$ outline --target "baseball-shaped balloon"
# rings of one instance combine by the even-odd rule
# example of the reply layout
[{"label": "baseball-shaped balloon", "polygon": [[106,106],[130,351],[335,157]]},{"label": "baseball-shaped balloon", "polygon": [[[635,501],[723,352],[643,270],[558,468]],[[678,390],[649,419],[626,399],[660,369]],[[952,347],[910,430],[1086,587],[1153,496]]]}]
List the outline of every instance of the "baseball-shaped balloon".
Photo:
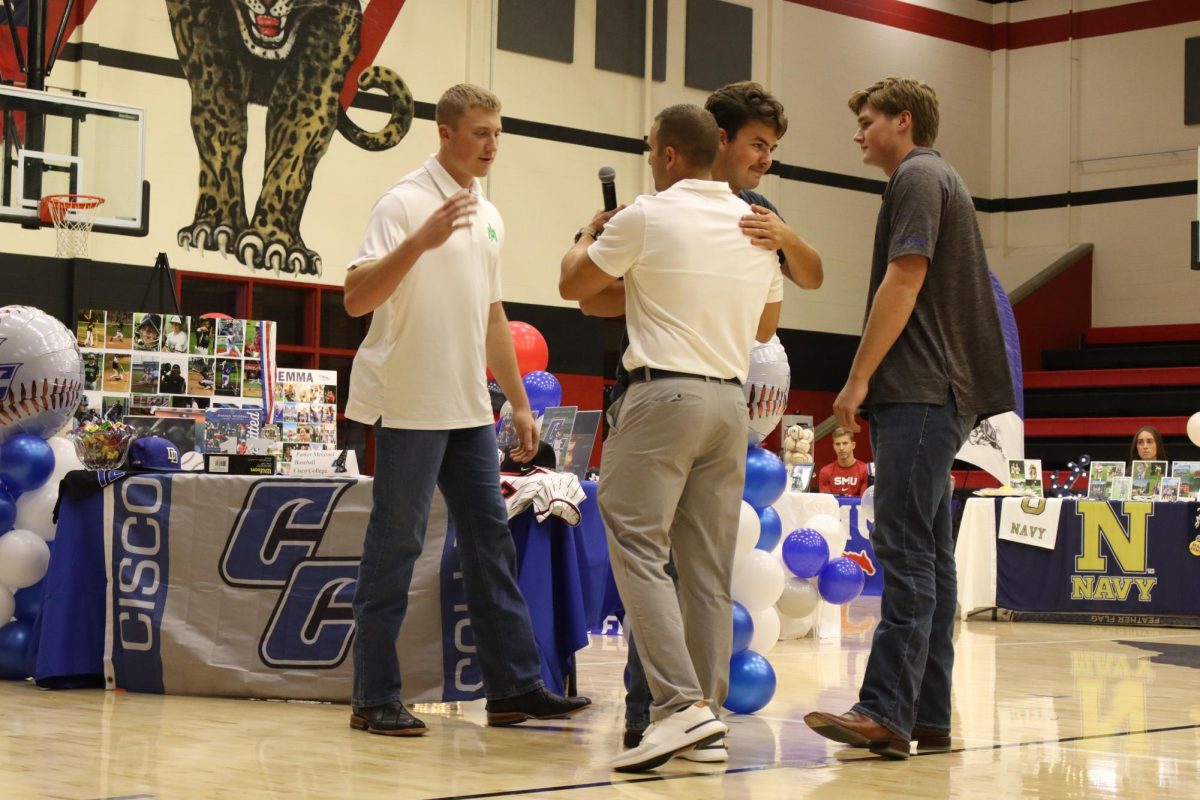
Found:
[{"label": "baseball-shaped balloon", "polygon": [[78,406],[83,390],[82,360],[76,337],[57,319],[34,307],[11,305],[0,308],[0,443],[19,433],[29,433],[46,439],[62,428]]}]

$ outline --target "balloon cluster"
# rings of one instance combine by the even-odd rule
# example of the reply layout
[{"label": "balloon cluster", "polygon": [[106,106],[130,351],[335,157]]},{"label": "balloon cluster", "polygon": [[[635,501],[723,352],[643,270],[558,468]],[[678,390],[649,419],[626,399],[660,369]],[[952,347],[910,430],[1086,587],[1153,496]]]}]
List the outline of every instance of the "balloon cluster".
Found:
[{"label": "balloon cluster", "polygon": [[0,447],[0,679],[23,679],[32,675],[36,649],[31,635],[33,624],[40,612],[43,591],[42,580],[49,566],[50,545],[55,533],[52,512],[57,500],[59,481],[68,470],[83,468],[71,443],[66,438],[56,437],[47,440],[33,434],[19,433],[7,438]]},{"label": "balloon cluster", "polygon": [[783,463],[774,453],[756,446],[748,448],[742,508],[738,527],[732,578],[732,596],[734,600],[734,629],[729,691],[724,706],[735,713],[752,714],[766,705],[775,694],[776,674],[765,656],[779,640],[780,619],[774,607],[784,589],[783,568],[772,555],[782,535],[782,521],[773,506],[786,488],[787,471]]},{"label": "balloon cluster", "polygon": [[1083,495],[1074,491],[1076,485],[1088,468],[1092,460],[1090,455],[1082,454],[1077,460],[1068,462],[1068,472],[1062,471],[1053,471],[1049,473],[1050,484],[1049,491],[1052,496],[1059,498],[1081,497]]},{"label": "balloon cluster", "polygon": [[[510,320],[509,325],[512,336],[518,367],[531,408],[535,416],[543,414],[546,408],[560,405],[562,400],[562,387],[557,378],[546,370],[548,363],[548,348],[544,338],[531,324]],[[490,369],[487,375],[494,404],[498,398],[504,398]],[[504,400],[499,413],[503,415],[505,411],[511,409],[511,404]]]}]

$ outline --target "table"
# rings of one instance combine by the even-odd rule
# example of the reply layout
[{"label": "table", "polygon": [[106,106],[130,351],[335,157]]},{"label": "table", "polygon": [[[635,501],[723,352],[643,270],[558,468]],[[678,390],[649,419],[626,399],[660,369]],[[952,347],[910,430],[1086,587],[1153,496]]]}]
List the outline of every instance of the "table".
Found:
[{"label": "table", "polygon": [[[347,701],[351,685],[352,597],[371,498],[370,478],[271,478],[180,473],[130,475],[92,492],[78,492],[79,476],[69,476],[64,487],[41,615],[36,626],[36,682],[49,687],[92,685],[160,693]],[[603,528],[595,502],[595,484],[586,482],[581,524],[573,529],[554,516],[539,524],[528,510],[509,522],[517,549],[520,587],[529,605],[546,685],[561,693],[576,651],[587,645],[587,631],[599,614],[609,564]],[[445,702],[482,698],[482,684],[463,593],[452,524],[439,494],[432,505],[425,547],[415,569],[408,614],[399,639],[406,701]]]},{"label": "table", "polygon": [[960,611],[964,619],[982,609],[1009,609],[1022,619],[1123,624],[1200,624],[1200,542],[1200,504],[1193,502],[1108,501],[1066,499],[972,498],[965,505],[956,552]]}]

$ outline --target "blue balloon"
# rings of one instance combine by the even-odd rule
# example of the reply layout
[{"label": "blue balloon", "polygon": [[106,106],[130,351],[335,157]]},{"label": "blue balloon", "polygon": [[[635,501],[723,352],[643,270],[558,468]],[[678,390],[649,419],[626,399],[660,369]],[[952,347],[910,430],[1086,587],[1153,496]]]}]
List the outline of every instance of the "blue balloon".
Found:
[{"label": "blue balloon", "polygon": [[0,484],[0,535],[12,529],[16,519],[17,513],[16,504],[15,500],[4,487]]},{"label": "blue balloon", "polygon": [[18,620],[32,624],[37,618],[41,611],[45,584],[44,578],[31,586],[17,590],[14,594],[15,602],[15,608],[14,615]]},{"label": "blue balloon", "polygon": [[747,650],[753,638],[754,629],[752,617],[746,609],[739,602],[733,601],[733,620],[732,653],[736,654]]},{"label": "blue balloon", "polygon": [[787,481],[787,470],[781,459],[773,453],[760,447],[750,447],[747,453],[746,473],[743,499],[756,509],[762,509],[775,503],[783,494]]},{"label": "blue balloon", "polygon": [[808,579],[819,575],[829,562],[830,553],[827,540],[817,531],[809,527],[792,531],[784,540],[781,552],[785,564],[793,574],[800,578]]},{"label": "blue balloon", "polygon": [[860,595],[865,585],[865,575],[861,567],[851,559],[844,557],[839,557],[831,560],[820,573],[818,580],[818,591],[827,602],[839,605],[848,603]]},{"label": "blue balloon", "polygon": [[776,685],[776,674],[767,659],[757,652],[750,650],[745,650],[731,657],[729,688],[727,697],[724,703],[725,708],[739,714],[751,714],[759,710],[769,703],[775,693]]},{"label": "blue balloon", "polygon": [[542,414],[546,408],[560,405],[562,397],[562,389],[558,380],[550,373],[543,371],[532,371],[524,376],[523,381],[531,408],[536,416]]},{"label": "blue balloon", "polygon": [[773,507],[769,506],[759,510],[760,528],[760,537],[755,548],[768,552],[772,552],[780,540],[782,533],[782,522],[780,517]]},{"label": "blue balloon", "polygon": [[53,450],[41,437],[30,434],[18,434],[5,441],[0,447],[0,476],[5,483],[21,492],[31,491],[39,488],[47,482],[54,469],[54,457]]},{"label": "blue balloon", "polygon": [[29,623],[18,621],[12,621],[0,628],[0,679],[13,680],[23,680],[31,675],[27,671],[27,651],[30,643],[32,627]]}]

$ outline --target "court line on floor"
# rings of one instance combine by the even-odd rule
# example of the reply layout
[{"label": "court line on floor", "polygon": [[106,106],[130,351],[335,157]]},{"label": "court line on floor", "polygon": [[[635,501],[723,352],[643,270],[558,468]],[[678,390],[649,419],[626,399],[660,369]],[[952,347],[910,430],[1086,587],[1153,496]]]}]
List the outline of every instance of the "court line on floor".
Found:
[{"label": "court line on floor", "polygon": [[[473,794],[440,796],[426,800],[483,800],[524,795],[540,794],[635,784],[747,774],[785,768],[797,768],[805,766],[818,767],[822,765],[833,766],[825,762],[791,760],[762,765],[733,768],[706,773],[695,773],[664,775],[655,775],[625,780],[613,780],[513,790],[499,790]],[[952,754],[983,752],[1043,745],[1058,744],[1133,736],[1194,730],[1200,730],[1200,724],[1188,724],[1167,727],[1068,737],[957,748],[944,752],[914,754],[914,758],[945,756]],[[859,763],[877,764],[882,760],[877,758],[857,758],[836,763],[843,766]]]}]

